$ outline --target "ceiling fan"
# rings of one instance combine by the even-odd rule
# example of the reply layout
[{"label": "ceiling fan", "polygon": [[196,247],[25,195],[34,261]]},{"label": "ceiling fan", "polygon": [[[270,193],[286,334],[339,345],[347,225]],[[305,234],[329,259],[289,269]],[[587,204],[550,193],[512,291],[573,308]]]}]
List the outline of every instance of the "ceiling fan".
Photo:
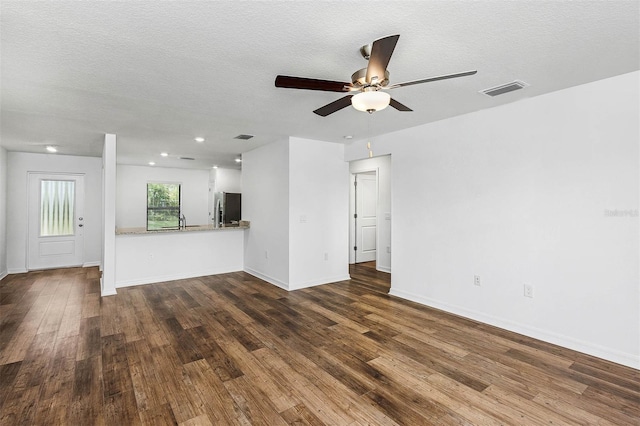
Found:
[{"label": "ceiling fan", "polygon": [[392,98],[384,91],[401,87],[476,74],[477,70],[439,76],[396,84],[389,85],[389,74],[387,67],[400,35],[393,35],[375,40],[372,44],[361,47],[360,51],[363,57],[369,61],[368,66],[355,72],[351,77],[351,82],[343,82],[277,75],[274,86],[285,88],[340,92],[360,92],[354,95],[350,94],[313,111],[318,115],[325,117],[350,105],[358,110],[372,113],[383,109],[390,105],[398,111],[411,111],[413,110]]}]

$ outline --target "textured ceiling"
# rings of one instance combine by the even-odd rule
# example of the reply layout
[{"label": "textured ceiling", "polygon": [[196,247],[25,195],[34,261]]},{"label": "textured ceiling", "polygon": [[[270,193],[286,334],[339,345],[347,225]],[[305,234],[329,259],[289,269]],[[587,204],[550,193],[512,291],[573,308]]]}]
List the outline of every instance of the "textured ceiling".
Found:
[{"label": "textured ceiling", "polygon": [[[198,2],[21,2],[3,0],[0,4],[1,34],[1,145],[11,151],[43,152],[43,145],[55,143],[63,154],[101,156],[104,132],[118,134],[118,162],[142,165],[154,160],[159,166],[208,168],[215,164],[234,168],[237,155],[288,135],[344,143],[345,134],[357,139],[406,128],[637,70],[639,66],[639,1],[510,1],[428,1]],[[401,34],[389,67],[391,84],[477,68],[475,76],[400,88],[390,92],[394,98],[415,110],[406,114],[390,108],[371,115],[348,108],[322,119],[311,111],[342,96],[335,93],[274,88],[276,74],[348,81],[352,73],[367,66],[358,51],[360,46],[389,34]],[[526,89],[490,99],[477,91],[517,79],[530,83]],[[249,142],[232,139],[240,133],[256,135]],[[196,135],[207,138],[203,144],[193,142]],[[195,157],[195,161],[177,160],[177,156]],[[159,156],[161,150],[171,153],[166,159]]]}]

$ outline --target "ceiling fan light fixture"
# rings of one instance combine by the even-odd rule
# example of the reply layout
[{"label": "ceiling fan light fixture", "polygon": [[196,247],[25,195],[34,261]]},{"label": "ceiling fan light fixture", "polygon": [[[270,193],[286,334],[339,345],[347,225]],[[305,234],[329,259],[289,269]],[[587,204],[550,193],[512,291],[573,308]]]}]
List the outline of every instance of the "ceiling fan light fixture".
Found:
[{"label": "ceiling fan light fixture", "polygon": [[384,109],[390,104],[390,96],[388,93],[380,91],[366,91],[355,95],[351,99],[352,106],[357,110],[370,113]]}]

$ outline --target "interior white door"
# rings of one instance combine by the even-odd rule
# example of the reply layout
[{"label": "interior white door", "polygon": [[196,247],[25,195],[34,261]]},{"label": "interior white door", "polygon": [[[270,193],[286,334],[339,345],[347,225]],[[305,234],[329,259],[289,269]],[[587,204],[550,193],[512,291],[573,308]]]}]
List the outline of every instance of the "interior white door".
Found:
[{"label": "interior white door", "polygon": [[84,259],[84,176],[71,174],[55,174],[29,173],[28,236],[28,263],[27,268],[30,270],[77,266],[82,266]]},{"label": "interior white door", "polygon": [[377,209],[377,189],[376,176],[375,172],[357,173],[355,179],[356,186],[355,193],[356,215],[356,240],[355,261],[356,263],[372,261],[376,260]]}]

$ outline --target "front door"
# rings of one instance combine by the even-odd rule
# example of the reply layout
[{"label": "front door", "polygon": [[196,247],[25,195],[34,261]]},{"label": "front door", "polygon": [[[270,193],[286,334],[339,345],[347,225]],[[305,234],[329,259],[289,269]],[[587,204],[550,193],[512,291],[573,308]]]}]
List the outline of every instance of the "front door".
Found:
[{"label": "front door", "polygon": [[377,207],[377,193],[376,172],[367,172],[355,174],[355,203],[356,209],[355,222],[356,238],[355,261],[356,263],[372,261],[376,261]]},{"label": "front door", "polygon": [[84,261],[84,244],[83,235],[85,218],[83,217],[84,175],[29,173],[28,238],[28,270],[81,266]]}]

